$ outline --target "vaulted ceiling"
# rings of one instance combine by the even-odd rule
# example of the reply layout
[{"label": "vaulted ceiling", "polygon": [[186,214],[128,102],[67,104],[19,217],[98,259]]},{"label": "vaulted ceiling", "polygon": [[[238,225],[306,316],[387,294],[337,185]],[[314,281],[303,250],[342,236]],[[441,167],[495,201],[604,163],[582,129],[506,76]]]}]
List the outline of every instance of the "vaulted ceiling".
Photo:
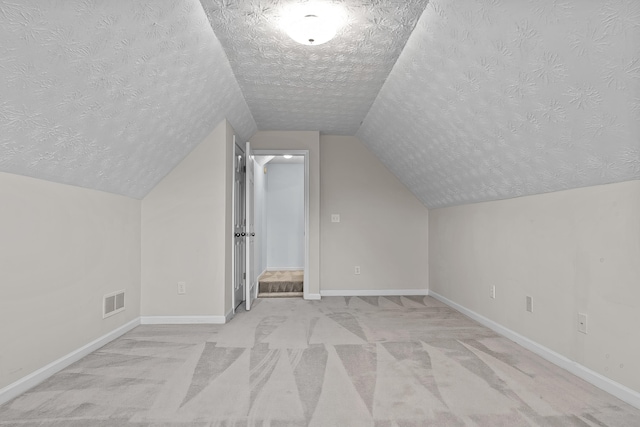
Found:
[{"label": "vaulted ceiling", "polygon": [[464,0],[433,2],[423,15],[363,124],[357,134],[394,174],[430,208],[507,198],[640,178],[640,1],[634,0]]},{"label": "vaulted ceiling", "polygon": [[334,39],[328,43],[312,47],[296,43],[283,31],[281,23],[290,9],[300,2],[296,0],[261,0],[257,1],[201,0],[212,27],[223,46],[242,91],[260,130],[319,130],[328,134],[355,135],[395,63],[429,0],[380,1],[346,0],[327,2],[337,8],[334,13],[345,16],[345,22]]},{"label": "vaulted ceiling", "polygon": [[257,131],[255,123],[224,53],[198,1],[150,0],[63,0],[55,1],[21,0],[17,1],[0,1],[0,170],[140,198],[144,196],[226,117],[244,140]]},{"label": "vaulted ceiling", "polygon": [[244,140],[258,130],[316,130],[330,134],[355,134],[429,208],[505,198],[640,178],[640,2],[633,0],[433,0],[355,0],[329,1],[342,9],[347,19],[334,40],[316,47],[295,45],[277,24],[292,0],[112,0],[0,1],[0,170],[142,198],[225,117]]}]

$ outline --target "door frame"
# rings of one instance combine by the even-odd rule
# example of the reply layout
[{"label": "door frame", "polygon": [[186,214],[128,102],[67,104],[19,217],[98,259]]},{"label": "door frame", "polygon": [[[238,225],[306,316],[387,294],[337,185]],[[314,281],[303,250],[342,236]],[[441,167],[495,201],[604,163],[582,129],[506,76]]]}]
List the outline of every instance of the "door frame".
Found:
[{"label": "door frame", "polygon": [[304,223],[305,231],[304,248],[305,252],[304,257],[303,297],[305,300],[309,299],[309,270],[310,248],[309,191],[309,157],[310,151],[306,150],[266,149],[252,149],[252,154],[255,156],[261,156],[276,155],[280,156],[285,154],[289,154],[293,156],[304,156]]},{"label": "door frame", "polygon": [[257,274],[254,278],[255,262],[255,242],[254,238],[255,234],[255,170],[255,163],[253,151],[250,142],[246,142],[244,153],[244,189],[245,201],[244,205],[245,213],[245,225],[244,229],[245,239],[245,306],[246,311],[250,311],[253,299],[257,298],[258,286]]}]

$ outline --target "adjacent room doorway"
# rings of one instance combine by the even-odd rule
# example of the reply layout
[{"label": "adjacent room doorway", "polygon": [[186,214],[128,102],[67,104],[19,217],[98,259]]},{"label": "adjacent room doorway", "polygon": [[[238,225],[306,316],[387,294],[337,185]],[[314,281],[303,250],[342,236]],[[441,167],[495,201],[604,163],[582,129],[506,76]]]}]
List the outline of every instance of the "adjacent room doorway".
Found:
[{"label": "adjacent room doorway", "polygon": [[[302,296],[307,298],[309,288],[303,285],[308,282],[309,248],[309,150],[251,150],[250,144],[238,144],[234,142],[234,180],[232,201],[233,207],[233,249],[232,253],[233,273],[232,289],[234,314],[244,301],[245,307],[248,311],[259,292],[259,277],[265,273],[271,273],[272,281],[279,281],[272,276],[280,274],[284,277],[295,276],[295,280],[302,277]],[[266,191],[270,168],[272,172],[272,186],[270,194]]]},{"label": "adjacent room doorway", "polygon": [[289,154],[255,155],[254,184],[255,228],[261,232],[256,239],[255,254],[255,266],[258,279],[258,294],[259,298],[280,297],[302,297],[304,290],[305,221],[304,204],[304,156]]}]

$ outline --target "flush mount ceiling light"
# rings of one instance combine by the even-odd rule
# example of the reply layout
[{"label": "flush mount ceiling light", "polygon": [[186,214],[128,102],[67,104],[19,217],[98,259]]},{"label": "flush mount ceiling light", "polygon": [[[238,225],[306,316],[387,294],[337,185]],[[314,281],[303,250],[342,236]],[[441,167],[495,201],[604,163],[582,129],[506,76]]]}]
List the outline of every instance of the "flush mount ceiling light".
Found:
[{"label": "flush mount ceiling light", "polygon": [[336,33],[336,29],[329,20],[323,18],[313,14],[309,14],[291,23],[287,29],[287,34],[295,41],[301,44],[310,45],[319,45],[325,43],[333,38]]},{"label": "flush mount ceiling light", "polygon": [[309,3],[291,8],[285,13],[282,22],[282,26],[290,37],[295,41],[301,44],[308,45],[319,45],[325,43],[335,37],[337,30],[341,26],[343,19],[343,14],[341,9],[337,5],[318,3]]},{"label": "flush mount ceiling light", "polygon": [[286,159],[291,159],[293,156],[289,154],[286,154],[282,156]]}]

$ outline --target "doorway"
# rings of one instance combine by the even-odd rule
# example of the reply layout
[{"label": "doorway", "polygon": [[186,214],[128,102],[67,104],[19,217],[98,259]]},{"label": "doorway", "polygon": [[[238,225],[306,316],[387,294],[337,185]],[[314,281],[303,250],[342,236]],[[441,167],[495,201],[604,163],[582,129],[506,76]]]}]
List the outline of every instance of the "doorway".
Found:
[{"label": "doorway", "polygon": [[263,154],[256,152],[254,156],[255,165],[254,174],[254,197],[255,226],[257,234],[255,248],[255,267],[258,285],[258,298],[278,297],[304,297],[305,247],[305,156],[292,154],[291,152]]},{"label": "doorway", "polygon": [[[302,247],[298,244],[288,251],[299,256],[294,267],[299,270],[300,259],[303,259],[301,274],[303,278],[302,295],[305,299],[309,299],[308,287],[303,284],[308,283],[309,249],[309,150],[252,150],[249,141],[244,145],[236,144],[234,136],[234,183],[232,195],[233,217],[233,239],[232,262],[233,266],[232,295],[234,314],[244,301],[246,310],[250,310],[254,300],[258,294],[258,280],[264,271],[268,271],[268,234],[265,222],[266,192],[255,191],[256,187],[264,188],[265,169],[277,164],[297,164],[302,173],[303,200],[302,217],[297,222],[302,221],[304,225],[301,239]],[[256,210],[258,219],[256,222]]]}]

